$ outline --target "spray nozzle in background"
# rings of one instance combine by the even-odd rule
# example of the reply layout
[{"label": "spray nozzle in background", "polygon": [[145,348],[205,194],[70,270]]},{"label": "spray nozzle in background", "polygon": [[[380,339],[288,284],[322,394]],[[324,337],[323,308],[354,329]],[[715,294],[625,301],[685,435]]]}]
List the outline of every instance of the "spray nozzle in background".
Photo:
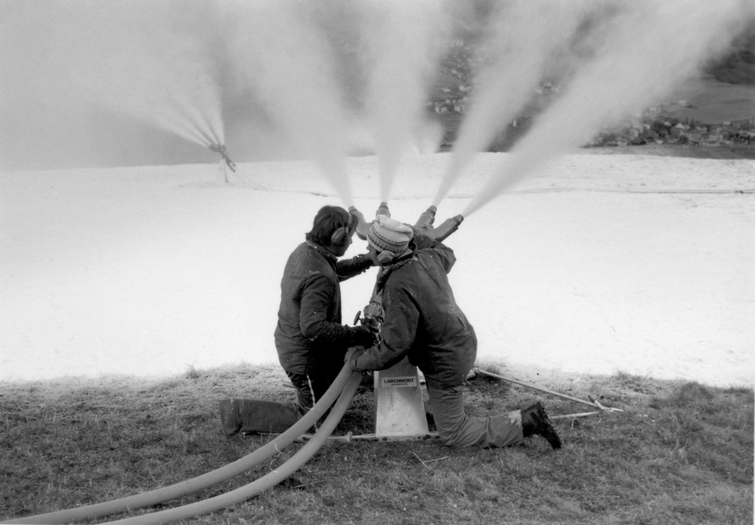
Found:
[{"label": "spray nozzle in background", "polygon": [[431,227],[435,219],[435,215],[437,210],[437,206],[431,205],[426,211],[421,214],[418,220],[414,226],[414,229],[421,231],[426,230]]},{"label": "spray nozzle in background", "polygon": [[355,231],[358,237],[362,240],[366,240],[368,231],[370,226],[367,222],[363,214],[353,206],[349,206],[349,213],[357,218],[357,225]]},{"label": "spray nozzle in background", "polygon": [[211,144],[208,148],[212,151],[220,154],[225,161],[229,168],[234,172],[235,172],[236,165],[229,157],[226,150],[225,145],[219,144]]}]

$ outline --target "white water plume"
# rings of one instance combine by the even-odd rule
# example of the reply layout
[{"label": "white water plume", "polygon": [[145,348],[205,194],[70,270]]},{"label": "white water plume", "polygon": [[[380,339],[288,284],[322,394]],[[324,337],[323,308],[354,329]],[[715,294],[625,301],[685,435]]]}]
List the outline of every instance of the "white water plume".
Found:
[{"label": "white water plume", "polygon": [[481,64],[479,72],[475,76],[475,87],[471,99],[469,112],[463,120],[441,183],[433,202],[436,207],[446,195],[462,171],[472,160],[475,154],[488,146],[496,134],[518,115],[534,94],[552,60],[571,38],[584,13],[581,1],[515,0],[499,4],[486,29],[487,37],[483,43],[480,55]]},{"label": "white water plume", "polygon": [[183,2],[99,2],[93,1],[61,2],[38,2],[34,0],[11,5],[7,10],[2,39],[2,67],[6,82],[17,84],[7,90],[11,103],[23,104],[37,99],[56,107],[74,107],[86,104],[98,104],[113,112],[128,116],[201,145],[224,141],[219,88],[213,77],[213,68],[204,42],[177,25],[189,21],[195,11],[187,8],[196,5]]},{"label": "white water plume", "polygon": [[615,125],[659,101],[680,83],[696,73],[705,60],[722,52],[755,15],[754,5],[746,0],[721,0],[714,2],[699,0],[636,0],[613,5],[615,10],[596,34],[600,35],[591,52],[591,58],[574,74],[559,100],[538,117],[532,129],[512,150],[496,176],[491,178],[462,214],[466,217],[556,156],[586,143],[604,126]]},{"label": "white water plume", "polygon": [[436,0],[418,0],[410,2],[403,0],[387,0],[378,3],[368,1],[363,3],[361,33],[364,44],[364,68],[368,73],[365,108],[376,142],[381,185],[381,201],[389,201],[391,187],[401,156],[411,145],[424,123],[424,110],[430,85],[450,30],[449,12]]},{"label": "white water plume", "polygon": [[220,5],[225,11],[228,33],[230,58],[242,81],[252,87],[259,100],[269,112],[270,117],[280,125],[298,148],[309,158],[314,160],[322,173],[338,193],[344,205],[354,204],[345,161],[345,135],[348,121],[342,92],[337,80],[333,51],[323,34],[313,22],[308,6],[299,2],[263,0],[254,2],[244,1],[224,2]]}]

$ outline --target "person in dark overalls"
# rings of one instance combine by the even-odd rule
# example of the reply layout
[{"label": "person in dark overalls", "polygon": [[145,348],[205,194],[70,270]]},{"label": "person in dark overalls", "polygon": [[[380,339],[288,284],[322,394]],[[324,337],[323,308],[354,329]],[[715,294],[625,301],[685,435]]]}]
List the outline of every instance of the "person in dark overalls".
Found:
[{"label": "person in dark overalls", "polygon": [[538,402],[526,409],[484,417],[468,417],[464,411],[463,384],[476,359],[477,341],[474,329],[456,302],[447,277],[456,260],[453,251],[442,243],[403,223],[384,215],[379,215],[370,227],[367,237],[370,253],[375,263],[381,266],[375,289],[375,295],[383,310],[379,344],[349,350],[345,360],[353,371],[386,370],[408,355],[409,362],[424,372],[430,405],[440,440],[444,445],[458,447],[480,446],[486,448],[511,446],[523,443],[526,436],[541,435],[554,449],[561,448],[561,441],[542,404]]}]

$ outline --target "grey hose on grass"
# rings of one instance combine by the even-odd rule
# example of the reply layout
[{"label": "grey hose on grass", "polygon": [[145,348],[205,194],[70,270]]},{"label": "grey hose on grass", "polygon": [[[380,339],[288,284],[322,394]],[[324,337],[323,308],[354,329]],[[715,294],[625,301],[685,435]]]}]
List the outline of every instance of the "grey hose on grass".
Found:
[{"label": "grey hose on grass", "polygon": [[297,453],[275,470],[251,483],[221,495],[197,502],[174,508],[115,521],[107,522],[108,524],[131,525],[154,525],[167,523],[211,513],[243,502],[276,485],[290,476],[305,464],[323,445],[340,421],[353,398],[361,382],[361,373],[353,372],[331,412],[311,440],[306,443]]},{"label": "grey hose on grass", "polygon": [[196,492],[236,476],[278,453],[312,427],[325,413],[346,386],[359,374],[354,374],[346,364],[329,389],[311,410],[285,432],[258,449],[234,462],[194,478],[155,490],[118,499],[91,505],[4,521],[0,523],[29,524],[60,524],[96,518],[124,511],[151,506]]}]

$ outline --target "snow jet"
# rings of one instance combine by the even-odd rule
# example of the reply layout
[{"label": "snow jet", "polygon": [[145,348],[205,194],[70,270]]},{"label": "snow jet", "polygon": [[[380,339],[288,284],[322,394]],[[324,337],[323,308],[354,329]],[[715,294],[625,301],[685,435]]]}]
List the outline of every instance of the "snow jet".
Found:
[{"label": "snow jet", "polygon": [[[2,95],[5,104],[42,105],[52,114],[68,108],[75,112],[94,103],[106,109],[138,120],[201,145],[224,142],[220,89],[214,77],[212,57],[207,52],[208,47],[196,36],[191,17],[196,11],[187,12],[182,1],[154,2],[137,0],[129,2],[36,2],[7,3],[2,9],[3,27],[0,38],[0,62],[3,72]],[[71,133],[70,129],[60,129],[59,134]]]},{"label": "snow jet", "polygon": [[755,16],[755,6],[745,0],[724,0],[713,3],[691,0],[671,0],[664,2],[639,0],[635,2],[617,2],[602,4],[580,36],[578,57],[565,81],[560,97],[539,116],[532,128],[513,148],[496,175],[489,180],[461,214],[466,217],[527,176],[533,173],[555,157],[587,142],[601,127],[614,125],[639,113],[671,92],[673,88],[696,73],[704,62],[725,50],[731,41]]},{"label": "snow jet", "polygon": [[251,88],[259,103],[267,109],[271,118],[284,129],[286,134],[307,157],[314,160],[346,205],[354,203],[346,166],[345,146],[348,121],[344,96],[338,80],[333,49],[323,33],[312,21],[317,7],[309,3],[269,1],[228,1],[217,4],[222,13],[227,38],[230,61],[237,70],[239,81]]},{"label": "snow jet", "polygon": [[423,125],[425,120],[424,109],[433,75],[437,70],[445,42],[449,37],[452,26],[450,12],[437,1],[423,0],[408,2],[404,0],[389,0],[379,3],[366,1],[359,5],[362,16],[361,30],[364,66],[368,76],[364,106],[365,113],[376,142],[380,179],[380,201],[389,201],[392,183],[401,158],[413,141],[414,136]]},{"label": "snow jet", "polygon": [[498,132],[519,115],[553,65],[560,50],[567,45],[585,12],[584,2],[554,2],[550,0],[517,0],[499,3],[492,14],[480,52],[479,60],[481,64],[475,79],[475,90],[472,96],[469,112],[461,123],[458,137],[452,148],[452,154],[433,202],[437,206],[477,153],[487,147]]},{"label": "snow jet", "polygon": [[[71,115],[91,111],[92,103],[204,146],[225,144],[228,121],[251,120],[259,132],[245,142],[265,138],[262,129],[314,162],[347,207],[354,201],[345,160],[357,126],[367,122],[373,135],[380,174],[380,200],[387,202],[402,157],[417,140],[417,130],[425,126],[428,93],[451,39],[467,30],[465,14],[487,4],[488,13],[479,18],[483,32],[471,100],[432,205],[438,205],[475,157],[512,120],[527,110],[539,85],[551,79],[561,91],[536,117],[530,131],[512,149],[496,174],[470,203],[463,215],[468,215],[563,152],[586,143],[602,126],[611,126],[636,115],[699,70],[700,65],[724,49],[755,16],[752,1],[656,0],[508,0],[500,2],[331,0],[304,2],[281,0],[132,0],[128,2],[19,0],[0,3],[0,109],[3,125],[0,148],[7,148],[15,126],[33,130],[56,124],[59,136],[74,135],[70,119],[60,117],[62,107]],[[244,113],[252,105],[256,112]]]}]

